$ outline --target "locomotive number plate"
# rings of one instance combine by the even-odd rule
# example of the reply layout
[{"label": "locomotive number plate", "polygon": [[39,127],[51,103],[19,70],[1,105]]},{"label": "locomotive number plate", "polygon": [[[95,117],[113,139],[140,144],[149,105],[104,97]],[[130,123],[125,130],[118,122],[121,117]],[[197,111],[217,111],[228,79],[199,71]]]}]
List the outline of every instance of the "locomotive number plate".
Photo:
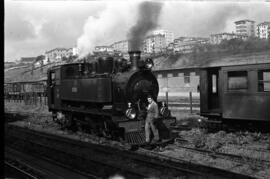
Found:
[{"label": "locomotive number plate", "polygon": [[76,92],[75,93],[77,92],[77,87],[72,87],[72,92]]}]

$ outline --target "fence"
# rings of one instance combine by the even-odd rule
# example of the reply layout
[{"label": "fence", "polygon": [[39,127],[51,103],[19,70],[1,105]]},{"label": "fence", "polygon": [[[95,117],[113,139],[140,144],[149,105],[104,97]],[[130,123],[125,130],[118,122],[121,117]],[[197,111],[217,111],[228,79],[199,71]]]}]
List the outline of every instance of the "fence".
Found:
[{"label": "fence", "polygon": [[189,76],[184,74],[185,73],[179,73],[178,76],[174,76],[170,74],[167,74],[167,77],[163,77],[159,76],[158,78],[159,88],[159,94],[158,98],[160,102],[160,100],[166,101],[167,104],[170,110],[181,110],[188,111],[191,113],[193,113],[200,110],[200,95],[198,90],[199,82],[199,76],[195,74],[197,73],[191,72],[193,73],[189,73]]},{"label": "fence", "polygon": [[199,112],[200,110],[200,98],[199,93],[195,92],[180,92],[176,93],[174,92],[170,92],[166,91],[168,92],[161,92],[161,93],[158,97],[158,101],[165,101],[170,110],[177,111],[189,111],[190,113]]},{"label": "fence", "polygon": [[47,98],[46,94],[42,93],[26,93],[22,94],[10,95],[5,95],[5,99],[7,102],[11,102],[24,103],[26,105],[47,105]]}]

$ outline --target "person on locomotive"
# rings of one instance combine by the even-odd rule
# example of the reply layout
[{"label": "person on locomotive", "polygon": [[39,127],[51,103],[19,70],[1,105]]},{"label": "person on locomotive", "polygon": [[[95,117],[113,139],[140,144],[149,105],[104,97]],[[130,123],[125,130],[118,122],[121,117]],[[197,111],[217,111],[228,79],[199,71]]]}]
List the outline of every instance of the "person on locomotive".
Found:
[{"label": "person on locomotive", "polygon": [[157,103],[153,100],[152,96],[149,95],[147,98],[149,104],[147,108],[147,114],[145,122],[145,129],[146,143],[150,143],[150,139],[151,129],[154,135],[154,140],[152,142],[154,143],[160,141],[159,134],[159,132],[157,128],[154,123],[154,120],[157,119],[159,114],[158,107]]}]

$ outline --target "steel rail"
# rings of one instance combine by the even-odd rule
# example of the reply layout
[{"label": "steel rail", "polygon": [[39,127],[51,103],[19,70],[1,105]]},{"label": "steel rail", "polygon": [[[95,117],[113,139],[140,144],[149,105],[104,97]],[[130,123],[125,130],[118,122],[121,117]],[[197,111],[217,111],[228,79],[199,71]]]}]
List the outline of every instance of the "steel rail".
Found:
[{"label": "steel rail", "polygon": [[37,177],[32,174],[31,173],[21,169],[13,164],[9,163],[11,162],[6,161],[4,162],[5,164],[6,165],[18,171],[25,176],[23,178],[27,177],[25,178],[36,179],[41,179]]},{"label": "steel rail", "polygon": [[[192,176],[203,176],[205,177],[210,175],[214,176],[215,175],[231,177],[233,176],[237,176],[237,178],[252,178],[244,175],[238,174],[232,172],[228,172],[224,170],[211,167],[207,167],[190,163],[183,160],[177,159],[172,158],[153,153],[149,154],[149,153],[134,152],[125,150],[110,146],[103,146],[96,144],[87,143],[61,136],[59,136],[47,133],[41,133],[40,131],[36,131],[22,128],[11,125],[12,127],[11,133],[15,132],[13,135],[9,133],[9,135],[15,137],[12,139],[22,141],[22,139],[26,143],[33,140],[30,146],[42,144],[46,143],[49,146],[40,146],[44,148],[50,146],[53,151],[59,153],[64,151],[66,153],[65,156],[76,156],[78,160],[83,156],[89,159],[86,153],[92,152],[92,155],[99,155],[91,158],[96,160],[94,161],[104,164],[104,163],[115,168],[121,168],[125,171],[132,175],[141,176],[150,176],[150,171],[155,172],[159,172],[163,170],[169,173],[177,173],[182,176]],[[135,170],[130,163],[135,164],[136,168]],[[150,169],[146,171],[142,167]],[[113,160],[110,162],[104,160],[108,160],[106,159]],[[24,135],[18,135],[18,132],[22,134]],[[89,151],[85,153],[86,148]],[[122,164],[118,164],[121,162],[122,160]],[[17,133],[15,131],[16,128]]]},{"label": "steel rail", "polygon": [[[244,164],[248,161],[254,162],[255,160],[255,163],[252,163],[258,166],[263,167],[270,166],[270,161],[261,159],[258,159],[246,156],[241,156],[233,154],[224,153],[211,151],[209,150],[200,149],[189,147],[188,147],[181,145],[176,145],[177,148],[180,148],[193,151],[196,152],[206,155],[212,156],[218,158],[228,159],[234,161],[235,159],[238,163],[242,163]],[[258,164],[258,161],[262,162]]]}]

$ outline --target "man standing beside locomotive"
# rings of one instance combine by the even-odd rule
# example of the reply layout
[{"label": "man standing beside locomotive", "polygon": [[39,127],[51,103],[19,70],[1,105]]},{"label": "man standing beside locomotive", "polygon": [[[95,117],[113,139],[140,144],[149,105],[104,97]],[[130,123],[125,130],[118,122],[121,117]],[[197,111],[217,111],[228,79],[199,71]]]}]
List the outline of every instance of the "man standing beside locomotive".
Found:
[{"label": "man standing beside locomotive", "polygon": [[160,141],[158,129],[156,127],[154,123],[154,120],[158,118],[159,113],[157,104],[150,95],[149,97],[148,95],[147,99],[149,103],[148,107],[147,108],[147,116],[145,122],[145,127],[146,143],[150,143],[150,139],[151,129],[153,133],[154,134],[154,138],[153,143]]}]

